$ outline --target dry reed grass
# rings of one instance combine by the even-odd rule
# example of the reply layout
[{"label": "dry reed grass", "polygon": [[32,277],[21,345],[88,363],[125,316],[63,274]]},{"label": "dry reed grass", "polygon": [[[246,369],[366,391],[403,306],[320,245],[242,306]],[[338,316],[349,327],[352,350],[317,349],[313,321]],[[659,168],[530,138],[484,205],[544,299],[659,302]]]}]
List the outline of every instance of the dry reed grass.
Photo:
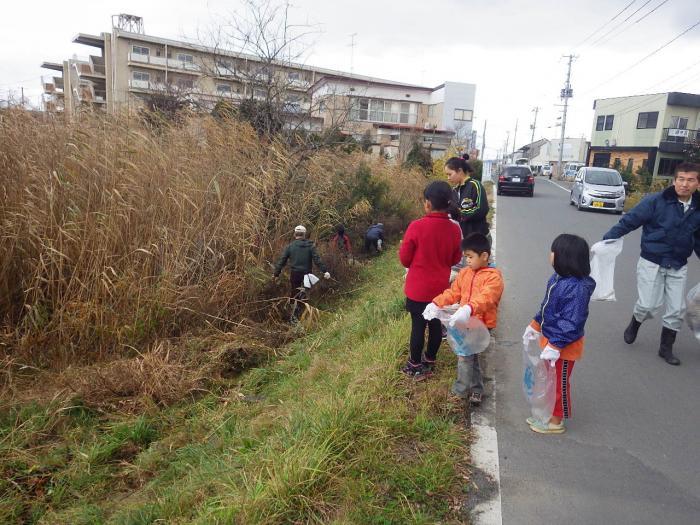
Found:
[{"label": "dry reed grass", "polygon": [[[362,231],[371,220],[378,218],[399,230],[418,209],[419,195],[426,180],[417,172],[406,172],[364,155],[324,151],[298,156],[281,143],[261,141],[249,126],[236,122],[218,122],[211,118],[190,117],[181,125],[152,131],[132,116],[86,115],[71,125],[57,119],[39,119],[21,111],[4,111],[0,116],[0,222],[3,234],[0,240],[0,348],[3,355],[18,356],[32,365],[60,369],[69,365],[123,357],[133,347],[143,348],[162,338],[177,336],[206,323],[228,330],[255,310],[254,306],[282,291],[269,288],[270,263],[289,239],[294,224],[305,223],[314,239],[328,235],[339,220]],[[357,198],[359,164],[368,162],[373,182],[385,189],[379,208],[372,196]]]}]

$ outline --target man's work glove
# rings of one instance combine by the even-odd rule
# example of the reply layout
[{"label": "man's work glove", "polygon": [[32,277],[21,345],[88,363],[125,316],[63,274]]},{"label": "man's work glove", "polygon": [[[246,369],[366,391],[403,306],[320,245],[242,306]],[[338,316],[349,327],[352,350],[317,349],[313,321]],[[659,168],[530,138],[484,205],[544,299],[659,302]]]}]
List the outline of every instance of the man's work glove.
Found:
[{"label": "man's work glove", "polygon": [[560,351],[549,345],[548,344],[540,354],[540,359],[550,361],[550,367],[554,367],[556,362],[560,357]]},{"label": "man's work glove", "polygon": [[378,251],[382,251],[382,248],[383,242],[380,238],[377,242],[377,245]]},{"label": "man's work glove", "polygon": [[328,280],[329,279],[331,278],[331,274],[329,272],[325,272],[323,275],[324,279]]},{"label": "man's work glove", "polygon": [[468,321],[471,316],[472,310],[469,305],[464,305],[459,308],[450,318],[448,323],[450,327],[454,327],[457,322],[464,322]]},{"label": "man's work glove", "polygon": [[532,326],[528,325],[525,331],[522,336],[523,343],[526,344],[530,341],[534,341],[538,339],[541,335],[541,333],[534,329]]},{"label": "man's work glove", "polygon": [[440,308],[434,303],[430,302],[432,303],[428,304],[424,310],[423,314],[422,314],[425,320],[429,321],[436,318],[438,312]]}]

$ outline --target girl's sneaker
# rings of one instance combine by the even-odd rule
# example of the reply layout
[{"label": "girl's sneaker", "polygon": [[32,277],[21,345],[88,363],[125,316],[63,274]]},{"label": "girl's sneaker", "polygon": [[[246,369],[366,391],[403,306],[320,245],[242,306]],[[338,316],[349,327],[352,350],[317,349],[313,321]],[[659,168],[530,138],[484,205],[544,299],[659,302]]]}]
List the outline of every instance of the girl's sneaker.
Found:
[{"label": "girl's sneaker", "polygon": [[432,376],[433,372],[431,368],[421,364],[420,370],[419,370],[415,373],[413,377],[415,381],[421,381],[426,379],[431,376]]},{"label": "girl's sneaker", "polygon": [[550,422],[544,423],[533,419],[532,423],[528,417],[528,423],[531,430],[537,433],[546,434],[559,434],[564,433],[566,429],[563,423],[555,424]]},{"label": "girl's sneaker", "polygon": [[430,360],[427,358],[423,357],[422,361],[421,363],[423,367],[427,369],[431,372],[434,372],[436,364],[436,360]]},{"label": "girl's sneaker", "polygon": [[423,368],[422,364],[415,364],[409,360],[403,368],[402,368],[401,372],[407,376],[413,378]]}]

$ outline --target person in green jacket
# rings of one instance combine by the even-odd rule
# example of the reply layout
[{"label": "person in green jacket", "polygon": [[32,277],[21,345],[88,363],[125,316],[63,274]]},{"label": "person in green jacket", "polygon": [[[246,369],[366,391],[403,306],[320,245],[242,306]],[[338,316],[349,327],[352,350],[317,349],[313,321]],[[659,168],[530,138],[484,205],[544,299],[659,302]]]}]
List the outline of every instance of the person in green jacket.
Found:
[{"label": "person in green jacket", "polygon": [[294,230],[294,241],[287,246],[275,265],[273,275],[274,279],[278,277],[289,260],[290,266],[290,277],[291,291],[290,295],[295,301],[295,306],[292,313],[292,320],[296,319],[298,301],[304,301],[306,298],[306,292],[304,284],[304,276],[312,272],[312,264],[315,264],[323,273],[324,279],[330,279],[331,276],[325,265],[320,258],[313,242],[305,238],[306,236],[306,228],[302,225],[297,225]]}]

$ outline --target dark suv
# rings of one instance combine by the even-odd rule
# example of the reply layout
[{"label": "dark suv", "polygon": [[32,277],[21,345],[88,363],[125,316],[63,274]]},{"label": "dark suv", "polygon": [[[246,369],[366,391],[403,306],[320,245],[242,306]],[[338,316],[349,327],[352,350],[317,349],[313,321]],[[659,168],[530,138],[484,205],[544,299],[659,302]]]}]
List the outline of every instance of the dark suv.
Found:
[{"label": "dark suv", "polygon": [[497,185],[497,194],[501,194],[505,192],[516,192],[523,193],[531,197],[534,195],[534,177],[531,170],[528,166],[506,166],[499,177]]}]

